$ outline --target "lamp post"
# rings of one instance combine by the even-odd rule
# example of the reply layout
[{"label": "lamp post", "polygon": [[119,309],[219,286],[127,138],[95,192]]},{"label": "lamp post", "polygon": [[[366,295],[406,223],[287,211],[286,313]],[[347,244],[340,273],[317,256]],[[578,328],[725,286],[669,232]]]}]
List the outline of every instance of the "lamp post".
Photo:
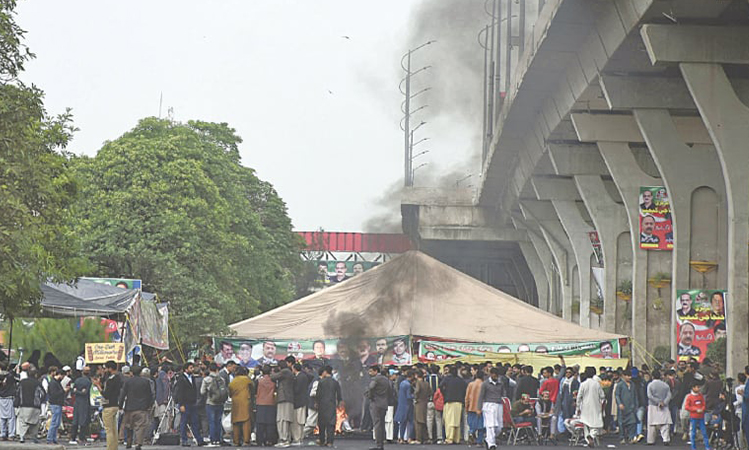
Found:
[{"label": "lamp post", "polygon": [[411,77],[430,68],[432,66],[425,66],[415,71],[411,72],[411,55],[420,49],[435,42],[434,40],[430,40],[412,49],[410,49],[401,57],[401,67],[407,73],[398,87],[405,97],[402,107],[404,118],[402,122],[402,128],[404,132],[404,186],[413,186],[412,153],[412,142],[413,136],[410,127],[410,116],[417,111],[426,107],[425,105],[412,112],[410,108],[411,99],[429,89],[423,89],[415,94],[411,94]]}]

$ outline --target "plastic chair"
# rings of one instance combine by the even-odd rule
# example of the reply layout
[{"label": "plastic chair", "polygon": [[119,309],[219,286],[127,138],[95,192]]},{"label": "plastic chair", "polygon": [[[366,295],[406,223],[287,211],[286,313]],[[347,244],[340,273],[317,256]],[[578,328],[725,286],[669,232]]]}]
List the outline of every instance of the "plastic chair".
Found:
[{"label": "plastic chair", "polygon": [[510,430],[507,445],[510,445],[511,441],[513,445],[517,445],[518,438],[519,439],[527,438],[528,443],[534,443],[539,446],[535,428],[535,424],[529,421],[525,422],[515,423],[512,419],[510,412],[511,408],[511,404],[508,398],[504,397],[503,399],[503,419]]}]

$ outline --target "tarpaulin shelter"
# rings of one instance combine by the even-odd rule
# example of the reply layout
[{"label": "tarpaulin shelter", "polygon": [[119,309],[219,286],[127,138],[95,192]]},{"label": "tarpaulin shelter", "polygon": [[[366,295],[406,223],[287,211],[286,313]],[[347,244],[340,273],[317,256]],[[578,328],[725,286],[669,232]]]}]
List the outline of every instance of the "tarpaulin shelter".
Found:
[{"label": "tarpaulin shelter", "polygon": [[43,297],[41,303],[43,314],[51,316],[85,317],[94,316],[113,318],[118,315],[127,330],[125,334],[128,351],[140,342],[158,349],[168,349],[168,309],[165,303],[157,303],[156,295],[136,289],[127,289],[87,279],[79,279],[75,284],[47,283],[42,285]]},{"label": "tarpaulin shelter", "polygon": [[515,343],[573,342],[617,340],[626,336],[583,327],[541,310],[458,271],[421,252],[409,251],[390,261],[336,285],[252,318],[230,325],[231,329],[240,337],[252,339],[302,339],[343,338],[354,336],[372,337],[404,335],[470,342]]},{"label": "tarpaulin shelter", "polygon": [[71,285],[59,283],[46,283],[42,285],[43,298],[41,304],[44,313],[55,316],[72,316],[76,317],[95,316],[110,316],[126,313],[135,303],[141,293],[135,289],[125,289],[80,278],[77,283]]}]

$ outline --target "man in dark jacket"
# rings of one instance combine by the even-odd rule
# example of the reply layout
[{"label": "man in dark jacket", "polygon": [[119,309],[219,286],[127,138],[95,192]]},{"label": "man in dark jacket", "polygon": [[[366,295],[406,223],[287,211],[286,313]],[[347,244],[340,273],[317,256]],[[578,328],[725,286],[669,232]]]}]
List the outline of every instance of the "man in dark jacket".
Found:
[{"label": "man in dark jacket", "polygon": [[90,392],[92,384],[90,377],[90,366],[84,366],[82,370],[82,375],[76,379],[73,383],[72,391],[75,398],[73,414],[73,421],[71,426],[70,443],[72,445],[79,443],[77,440],[79,431],[84,442],[87,434],[90,418]]},{"label": "man in dark jacket", "polygon": [[193,363],[188,362],[183,365],[183,372],[176,377],[174,400],[177,405],[178,403],[181,416],[180,424],[181,446],[190,446],[187,436],[187,428],[189,424],[198,446],[202,446],[203,442],[200,425],[198,419],[196,403],[198,398],[197,390],[193,376]]},{"label": "man in dark jacket", "polygon": [[279,441],[279,445],[289,445],[291,441],[291,437],[290,430],[294,415],[294,386],[295,378],[288,365],[291,361],[282,359],[279,363],[279,371],[270,375],[271,379],[277,383],[276,396],[277,407],[276,414],[276,421]]},{"label": "man in dark jacket", "polygon": [[8,370],[7,362],[3,361],[0,365],[0,439],[6,441],[15,436],[16,420],[14,402],[17,386],[17,381],[13,372]]},{"label": "man in dark jacket", "polygon": [[369,406],[373,422],[374,436],[376,445],[372,450],[382,450],[384,446],[385,436],[385,418],[388,408],[388,404],[390,396],[391,386],[390,382],[385,375],[381,374],[379,365],[373,365],[367,370],[371,379],[368,387],[367,394],[370,401]]},{"label": "man in dark jacket", "polygon": [[292,368],[294,376],[294,402],[293,400],[294,411],[293,420],[291,426],[291,437],[294,445],[301,445],[304,437],[304,428],[306,417],[307,404],[309,399],[309,390],[310,378],[307,373],[302,370],[301,364],[295,363]]},{"label": "man in dark jacket", "polygon": [[522,375],[517,380],[517,385],[515,391],[515,400],[519,400],[522,396],[522,394],[528,394],[529,397],[534,398],[538,397],[538,392],[540,384],[537,378],[533,376],[533,366],[524,366],[521,370]]},{"label": "man in dark jacket", "polygon": [[318,416],[319,440],[320,446],[324,445],[333,446],[333,441],[335,430],[337,409],[342,401],[342,397],[341,388],[338,382],[332,378],[333,369],[329,366],[325,366],[321,371],[315,398],[317,406]]},{"label": "man in dark jacket", "polygon": [[19,406],[18,417],[18,434],[20,443],[24,443],[27,437],[31,437],[35,443],[38,443],[37,434],[39,429],[41,406],[45,398],[44,390],[41,384],[37,379],[37,370],[32,366],[27,370],[28,377],[20,381],[16,395],[16,402]]},{"label": "man in dark jacket", "polygon": [[458,444],[460,440],[461,414],[467,388],[465,381],[458,377],[458,372],[457,367],[451,366],[449,370],[449,375],[444,378],[440,384],[439,388],[444,398],[444,409],[443,413],[446,435],[445,443],[449,444]]},{"label": "man in dark jacket", "polygon": [[66,393],[61,384],[63,373],[58,370],[50,373],[48,388],[48,395],[49,409],[52,415],[46,439],[48,444],[57,444],[57,438],[58,430],[60,426],[62,418],[62,408],[65,398]]},{"label": "man in dark jacket", "polygon": [[117,363],[111,360],[106,362],[104,367],[105,373],[103,386],[99,385],[102,395],[102,419],[106,432],[107,450],[117,450],[118,444],[117,415],[119,397],[123,382],[122,378],[117,369]]},{"label": "man in dark jacket", "polygon": [[150,410],[154,403],[154,400],[149,379],[141,376],[141,368],[137,366],[132,367],[133,377],[129,378],[124,384],[119,397],[119,401],[120,409],[124,410],[123,420],[121,426],[129,430],[126,448],[131,448],[134,437],[136,450],[140,450],[143,443],[149,420]]}]

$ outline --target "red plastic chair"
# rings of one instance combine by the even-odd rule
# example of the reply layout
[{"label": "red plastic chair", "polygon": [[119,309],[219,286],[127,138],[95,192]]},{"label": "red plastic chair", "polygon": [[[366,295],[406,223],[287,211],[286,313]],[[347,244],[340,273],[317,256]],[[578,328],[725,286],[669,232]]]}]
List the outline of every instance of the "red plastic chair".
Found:
[{"label": "red plastic chair", "polygon": [[524,436],[528,439],[528,443],[534,443],[539,446],[535,426],[532,422],[525,422],[515,423],[512,419],[511,412],[511,404],[508,398],[504,397],[503,399],[503,420],[505,424],[510,430],[508,437],[507,446],[512,442],[512,445],[517,445],[518,438],[522,438]]}]

